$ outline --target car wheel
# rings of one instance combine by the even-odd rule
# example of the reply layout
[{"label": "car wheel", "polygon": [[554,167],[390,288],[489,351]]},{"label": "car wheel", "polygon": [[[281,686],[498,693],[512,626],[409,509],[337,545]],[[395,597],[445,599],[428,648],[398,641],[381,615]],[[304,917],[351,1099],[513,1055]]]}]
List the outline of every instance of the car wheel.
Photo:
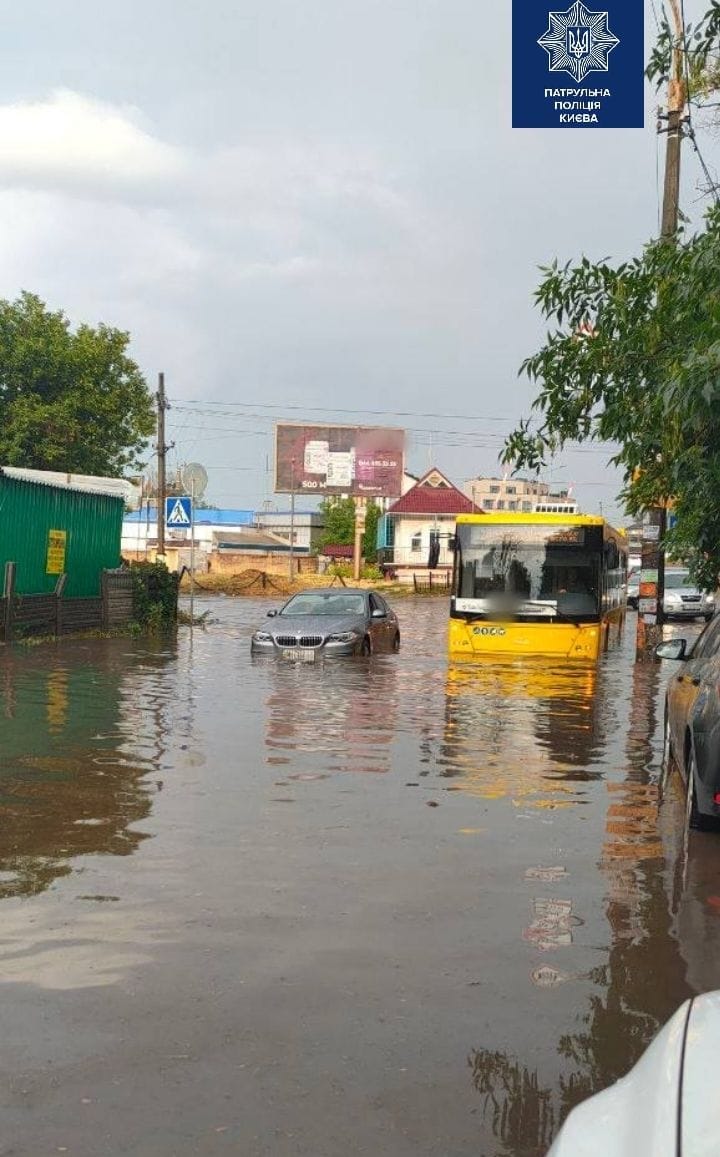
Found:
[{"label": "car wheel", "polygon": [[401,640],[399,631],[394,636],[392,647],[393,652],[398,653],[400,649]]},{"label": "car wheel", "polygon": [[366,657],[371,655],[372,649],[370,639],[366,636],[363,640],[361,648],[361,654]]}]

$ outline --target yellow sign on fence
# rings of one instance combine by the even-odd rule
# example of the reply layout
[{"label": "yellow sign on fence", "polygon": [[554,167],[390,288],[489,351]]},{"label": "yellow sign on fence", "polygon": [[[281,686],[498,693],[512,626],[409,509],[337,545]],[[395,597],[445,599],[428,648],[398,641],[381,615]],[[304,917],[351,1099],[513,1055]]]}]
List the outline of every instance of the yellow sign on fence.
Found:
[{"label": "yellow sign on fence", "polygon": [[48,532],[48,540],[46,574],[51,575],[59,575],[64,573],[65,569],[65,560],[67,536],[67,532],[63,530],[58,530],[50,529]]}]

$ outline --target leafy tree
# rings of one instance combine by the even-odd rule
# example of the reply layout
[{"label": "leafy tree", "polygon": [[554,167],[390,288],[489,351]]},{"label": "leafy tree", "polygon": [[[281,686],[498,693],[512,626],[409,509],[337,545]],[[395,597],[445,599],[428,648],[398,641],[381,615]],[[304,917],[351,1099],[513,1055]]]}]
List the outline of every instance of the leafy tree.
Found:
[{"label": "leafy tree", "polygon": [[51,312],[37,296],[25,292],[15,301],[0,300],[0,464],[100,475],[120,475],[138,465],[138,456],[154,429],[153,401],[141,372],[127,354],[129,334],[102,324],[96,328],[83,324],[73,331],[63,311]]},{"label": "leafy tree", "polygon": [[320,505],[320,510],[324,518],[324,532],[320,540],[320,546],[335,545],[352,545],[354,541],[355,515],[355,504],[352,498],[342,498],[331,496],[323,500]]},{"label": "leafy tree", "polygon": [[374,502],[369,502],[367,507],[366,516],[366,528],[363,537],[362,550],[363,556],[367,562],[374,562],[377,557],[377,528],[381,513],[380,506]]},{"label": "leafy tree", "polygon": [[[337,545],[353,545],[355,530],[355,503],[353,498],[340,498],[332,496],[325,499],[320,505],[320,510],[324,517],[325,529],[320,541],[320,546]],[[381,513],[379,505],[371,501],[367,504],[366,517],[366,528],[363,536],[362,549],[363,557],[368,561],[375,561],[377,549],[376,545],[377,525]]]},{"label": "leafy tree", "polygon": [[568,441],[607,440],[620,446],[613,460],[625,471],[624,499],[631,514],[673,498],[678,525],[667,535],[666,546],[675,557],[687,559],[699,581],[713,588],[720,573],[720,281],[720,209],[708,213],[704,230],[673,243],[663,240],[650,243],[639,258],[620,264],[581,262],[546,267],[535,298],[545,319],[552,324],[544,346],[520,367],[540,388],[533,407],[540,412],[539,425],[523,422],[507,441],[503,460],[518,467],[537,469]]}]

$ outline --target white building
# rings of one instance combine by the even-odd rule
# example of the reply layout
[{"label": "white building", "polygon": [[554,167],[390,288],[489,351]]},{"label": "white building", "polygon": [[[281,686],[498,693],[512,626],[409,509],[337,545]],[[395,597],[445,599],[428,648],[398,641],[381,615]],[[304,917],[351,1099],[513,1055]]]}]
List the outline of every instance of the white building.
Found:
[{"label": "white building", "polygon": [[578,514],[578,503],[572,498],[570,489],[551,490],[550,485],[537,479],[513,478],[478,477],[467,481],[463,484],[463,492],[478,507],[488,513],[504,512],[545,513],[555,513]]},{"label": "white building", "polygon": [[474,513],[475,508],[472,502],[438,470],[433,467],[391,506],[379,523],[378,560],[385,570],[397,572],[399,576],[435,569],[449,573],[454,562],[449,539],[454,535],[456,518],[460,514]]}]

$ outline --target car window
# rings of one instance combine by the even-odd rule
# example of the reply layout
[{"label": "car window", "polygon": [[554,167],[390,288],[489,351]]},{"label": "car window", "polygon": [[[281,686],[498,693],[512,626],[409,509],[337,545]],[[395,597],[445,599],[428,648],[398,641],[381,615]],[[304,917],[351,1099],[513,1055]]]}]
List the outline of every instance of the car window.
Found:
[{"label": "car window", "polygon": [[380,598],[373,593],[372,592],[369,596],[371,611],[379,611],[385,614],[386,612],[386,608]]},{"label": "car window", "polygon": [[696,644],[691,653],[693,659],[698,658],[707,659],[715,656],[720,650],[720,616],[714,619],[699,637]]}]

